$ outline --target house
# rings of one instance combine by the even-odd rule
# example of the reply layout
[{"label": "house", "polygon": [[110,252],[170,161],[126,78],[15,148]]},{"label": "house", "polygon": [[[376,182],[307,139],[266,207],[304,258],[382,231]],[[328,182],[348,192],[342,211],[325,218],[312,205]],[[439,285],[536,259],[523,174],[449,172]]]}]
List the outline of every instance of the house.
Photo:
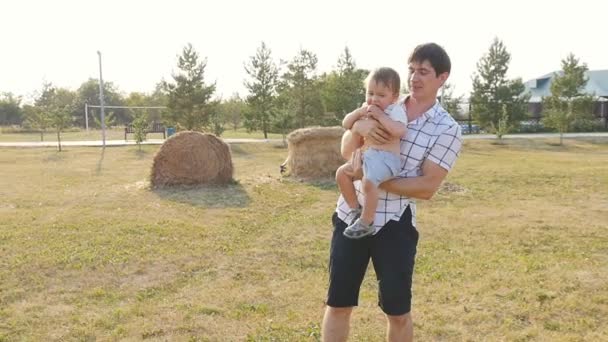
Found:
[{"label": "house", "polygon": [[[585,72],[588,81],[583,90],[585,94],[596,96],[594,110],[594,114],[608,126],[608,70],[593,70]],[[533,117],[537,119],[541,118],[542,106],[542,98],[551,95],[551,84],[555,73],[550,73],[524,83],[526,89],[531,95],[529,102],[529,110]],[[563,71],[558,71],[557,74],[563,74]]]}]

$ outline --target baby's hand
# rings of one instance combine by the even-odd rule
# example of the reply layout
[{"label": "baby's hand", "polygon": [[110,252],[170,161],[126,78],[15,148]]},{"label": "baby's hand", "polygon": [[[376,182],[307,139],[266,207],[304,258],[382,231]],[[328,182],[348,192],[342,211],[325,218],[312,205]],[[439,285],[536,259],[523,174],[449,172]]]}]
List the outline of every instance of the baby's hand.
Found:
[{"label": "baby's hand", "polygon": [[356,111],[358,119],[362,119],[366,118],[367,114],[367,105],[361,107]]},{"label": "baby's hand", "polygon": [[367,109],[367,116],[376,120],[380,120],[379,119],[382,114],[384,114],[378,107],[374,105],[370,105]]}]

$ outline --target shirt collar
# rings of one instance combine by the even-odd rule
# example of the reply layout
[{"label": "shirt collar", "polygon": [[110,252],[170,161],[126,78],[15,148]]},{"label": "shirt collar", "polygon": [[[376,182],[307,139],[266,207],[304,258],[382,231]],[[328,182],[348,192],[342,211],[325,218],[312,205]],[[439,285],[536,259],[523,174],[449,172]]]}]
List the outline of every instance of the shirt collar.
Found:
[{"label": "shirt collar", "polygon": [[[439,111],[440,105],[439,101],[436,99],[434,104],[426,111],[419,117],[415,120],[411,122],[413,123],[416,122],[422,119],[422,120],[427,121],[432,119],[436,116]],[[405,105],[406,100],[411,96],[409,95],[405,95],[399,100],[407,116],[407,109]]]}]

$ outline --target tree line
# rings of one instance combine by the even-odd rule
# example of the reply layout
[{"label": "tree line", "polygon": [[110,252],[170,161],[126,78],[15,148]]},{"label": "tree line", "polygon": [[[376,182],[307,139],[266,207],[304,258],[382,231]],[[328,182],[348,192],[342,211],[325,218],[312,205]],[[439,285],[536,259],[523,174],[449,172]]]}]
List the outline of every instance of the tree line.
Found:
[{"label": "tree line", "polygon": [[[361,104],[365,99],[364,80],[369,71],[358,68],[347,46],[339,57],[335,69],[319,75],[317,68],[318,57],[310,50],[302,49],[289,61],[275,61],[269,48],[263,43],[243,65],[245,77],[244,84],[249,93],[245,98],[236,93],[226,99],[215,97],[216,85],[205,80],[207,61],[188,43],[178,56],[177,67],[169,81],[161,80],[151,94],[136,92],[124,96],[112,82],[104,82],[104,105],[109,106],[159,106],[167,109],[149,109],[145,110],[124,108],[106,109],[106,126],[130,124],[144,117],[146,122],[160,122],[180,130],[195,130],[208,131],[220,135],[226,129],[236,129],[242,126],[251,131],[262,131],[266,138],[269,132],[286,133],[296,128],[314,125],[326,126],[339,124],[343,116]],[[99,84],[97,79],[88,79],[75,92],[46,82],[35,97],[33,105],[21,105],[21,99],[9,93],[0,94],[0,125],[19,125],[26,129],[40,131],[42,141],[47,130],[60,131],[72,125],[80,127],[85,127],[84,104],[99,106]],[[91,127],[100,127],[98,108],[89,108],[91,120],[87,123]]]},{"label": "tree line", "polygon": [[[271,132],[287,133],[296,128],[314,125],[338,125],[346,113],[361,105],[365,98],[364,80],[369,71],[358,67],[347,46],[343,51],[332,71],[319,74],[317,68],[318,59],[315,53],[302,48],[290,61],[275,60],[269,47],[263,42],[243,64],[244,78],[243,83],[249,94],[242,98],[237,92],[225,100],[215,95],[216,85],[205,80],[207,61],[188,43],[178,57],[177,68],[172,74],[171,80],[159,82],[152,93],[132,92],[125,97],[112,82],[104,82],[104,104],[110,106],[152,106],[167,107],[162,110],[108,109],[106,119],[107,126],[130,124],[136,122],[141,126],[148,122],[162,122],[166,125],[181,129],[209,131],[219,135],[226,129],[244,127],[250,131],[261,131],[265,137]],[[488,51],[477,63],[477,70],[472,77],[473,89],[469,98],[472,117],[480,126],[500,136],[510,130],[520,121],[529,117],[528,102],[529,98],[521,78],[510,79],[506,77],[511,57],[502,40],[495,38]],[[99,85],[97,79],[89,79],[74,91],[44,82],[32,105],[21,105],[21,98],[8,93],[0,94],[0,125],[17,125],[40,132],[42,140],[46,131],[60,132],[70,126],[85,127],[84,104],[99,105]],[[574,126],[587,126],[592,119],[593,97],[584,94],[586,65],[571,54],[562,61],[562,73],[556,74],[551,87],[551,95],[543,99],[544,123],[562,133]],[[463,96],[453,97],[453,86],[445,84],[441,100],[448,112],[458,117]],[[91,109],[90,127],[100,127],[98,109]]]},{"label": "tree line", "polygon": [[[521,121],[530,119],[529,105],[530,93],[526,92],[521,78],[510,79],[506,77],[511,59],[511,55],[503,42],[499,39],[495,38],[487,51],[477,63],[477,69],[472,78],[473,84],[473,89],[468,99],[470,106],[470,114],[473,120],[487,131],[494,133],[500,138],[505,134],[515,129]],[[594,96],[583,92],[588,80],[585,74],[588,70],[587,65],[570,53],[567,57],[561,60],[561,70],[554,74],[550,88],[550,95],[542,98],[542,122],[546,127],[556,130],[560,135],[569,130],[585,131],[592,130],[596,120],[593,115],[594,105]],[[451,114],[459,116],[461,109],[458,105],[464,101],[462,97],[453,97],[449,86],[444,90],[445,94],[444,105]]]}]

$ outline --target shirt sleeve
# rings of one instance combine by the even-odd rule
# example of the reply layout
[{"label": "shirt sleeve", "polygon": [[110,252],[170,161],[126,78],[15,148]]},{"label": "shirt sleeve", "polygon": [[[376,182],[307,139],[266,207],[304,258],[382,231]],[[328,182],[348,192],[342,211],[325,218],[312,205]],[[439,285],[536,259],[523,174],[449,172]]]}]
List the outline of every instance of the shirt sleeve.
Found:
[{"label": "shirt sleeve", "polygon": [[454,124],[439,136],[429,152],[427,159],[437,164],[449,172],[453,167],[459,155],[462,145],[461,127],[457,124]]},{"label": "shirt sleeve", "polygon": [[407,125],[407,119],[406,114],[401,104],[394,104],[396,105],[392,105],[388,108],[388,112],[389,118],[395,121],[403,123]]}]

